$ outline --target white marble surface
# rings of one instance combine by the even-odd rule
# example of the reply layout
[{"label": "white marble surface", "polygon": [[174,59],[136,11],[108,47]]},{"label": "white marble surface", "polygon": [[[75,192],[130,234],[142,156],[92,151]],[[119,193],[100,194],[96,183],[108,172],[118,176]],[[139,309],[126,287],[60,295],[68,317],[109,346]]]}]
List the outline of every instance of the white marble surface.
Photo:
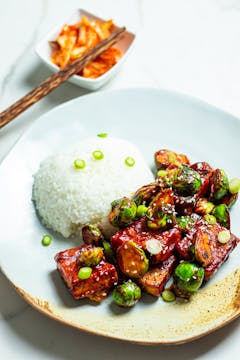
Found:
[{"label": "white marble surface", "polygon": [[[123,0],[119,1],[103,0],[70,0],[66,1],[52,0],[0,0],[0,42],[1,46],[0,69],[0,111],[35,86],[50,74],[34,53],[34,45],[53,25],[63,18],[75,7],[81,7],[107,18],[112,16],[117,23],[125,25],[138,34],[138,40],[134,50],[120,73],[106,88],[110,89],[128,87],[160,87],[176,90],[202,99],[240,117],[240,0]],[[146,347],[102,338],[80,332],[49,319],[26,304],[9,284],[4,275],[0,273],[0,358],[19,359],[127,359],[186,359],[227,359],[233,356],[237,358],[239,351],[240,320],[235,321],[224,328],[192,343],[173,347],[165,346]],[[38,116],[61,103],[87,92],[71,84],[65,84],[0,131],[0,161],[4,157],[20,136]]]}]

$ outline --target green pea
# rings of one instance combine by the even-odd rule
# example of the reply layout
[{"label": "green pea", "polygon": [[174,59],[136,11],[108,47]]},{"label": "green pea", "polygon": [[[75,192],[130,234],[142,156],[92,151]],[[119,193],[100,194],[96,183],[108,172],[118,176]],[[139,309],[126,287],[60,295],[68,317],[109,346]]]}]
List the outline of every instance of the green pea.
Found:
[{"label": "green pea", "polygon": [[80,268],[80,269],[78,273],[78,278],[82,280],[84,280],[90,278],[90,277],[92,273],[92,268],[90,267],[84,267]]}]

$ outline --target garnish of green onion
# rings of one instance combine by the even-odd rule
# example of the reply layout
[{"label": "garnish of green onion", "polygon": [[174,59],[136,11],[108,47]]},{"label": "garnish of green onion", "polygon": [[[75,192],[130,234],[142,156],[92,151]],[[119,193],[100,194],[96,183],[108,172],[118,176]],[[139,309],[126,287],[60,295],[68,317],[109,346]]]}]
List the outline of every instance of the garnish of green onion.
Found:
[{"label": "garnish of green onion", "polygon": [[84,169],[86,165],[85,161],[82,159],[77,158],[77,159],[74,160],[74,164],[73,164],[75,169],[79,170],[80,169]]},{"label": "garnish of green onion", "polygon": [[176,297],[174,293],[175,292],[173,292],[170,290],[164,290],[161,295],[163,300],[166,302],[171,302],[175,301]]},{"label": "garnish of green onion", "polygon": [[51,244],[52,238],[50,235],[43,235],[42,240],[42,245],[45,246],[49,246]]},{"label": "garnish of green onion", "polygon": [[158,171],[157,175],[160,177],[166,177],[167,175],[167,171],[166,170],[162,170],[162,169]]},{"label": "garnish of green onion", "polygon": [[216,223],[217,221],[215,216],[208,214],[207,213],[204,217],[204,218],[208,223],[209,224],[211,225]]},{"label": "garnish of green onion", "polygon": [[134,166],[135,164],[135,160],[131,157],[126,157],[125,160],[125,164],[130,167]]},{"label": "garnish of green onion", "polygon": [[229,190],[231,194],[236,194],[240,189],[240,179],[238,178],[232,178],[234,179],[230,180],[229,185]]},{"label": "garnish of green onion", "polygon": [[94,159],[97,160],[101,160],[105,157],[104,156],[103,152],[99,150],[94,150],[92,154]]},{"label": "garnish of green onion", "polygon": [[225,244],[226,243],[230,240],[231,236],[229,231],[228,230],[224,230],[220,232],[219,232],[218,236],[218,240],[221,244]]},{"label": "garnish of green onion", "polygon": [[145,215],[148,209],[149,208],[144,205],[139,205],[137,208],[137,217],[141,217]]},{"label": "garnish of green onion", "polygon": [[96,135],[101,138],[105,138],[109,135],[106,133],[101,133]]},{"label": "garnish of green onion", "polygon": [[159,240],[155,239],[150,239],[146,241],[146,248],[148,252],[152,255],[156,255],[160,253],[163,249],[161,244]]},{"label": "garnish of green onion", "polygon": [[92,268],[90,267],[84,267],[80,268],[80,269],[78,273],[78,278],[82,280],[84,280],[90,278],[90,277],[92,273]]}]

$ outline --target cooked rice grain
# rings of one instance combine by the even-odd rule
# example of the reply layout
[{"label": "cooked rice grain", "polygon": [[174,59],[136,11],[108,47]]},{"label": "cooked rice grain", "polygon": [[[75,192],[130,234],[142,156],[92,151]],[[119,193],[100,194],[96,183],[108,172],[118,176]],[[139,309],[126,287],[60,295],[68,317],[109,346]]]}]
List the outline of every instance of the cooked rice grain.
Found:
[{"label": "cooked rice grain", "polygon": [[[108,237],[113,232],[113,228],[109,223],[107,217],[110,210],[112,201],[123,196],[128,196],[141,186],[150,182],[153,180],[153,176],[136,146],[124,140],[110,137],[104,138],[95,137],[86,139],[79,144],[76,148],[72,149],[68,152],[52,156],[44,160],[40,165],[38,172],[34,175],[33,198],[38,212],[44,224],[48,227],[60,233],[66,238],[72,235],[79,234],[80,228],[86,223],[92,223],[101,226]],[[74,161],[76,158],[83,159],[86,164],[85,168],[78,170],[74,168]],[[91,153],[96,150],[101,150],[105,157],[101,160],[95,160]],[[129,155],[135,159],[135,165],[129,168],[124,161]]]}]

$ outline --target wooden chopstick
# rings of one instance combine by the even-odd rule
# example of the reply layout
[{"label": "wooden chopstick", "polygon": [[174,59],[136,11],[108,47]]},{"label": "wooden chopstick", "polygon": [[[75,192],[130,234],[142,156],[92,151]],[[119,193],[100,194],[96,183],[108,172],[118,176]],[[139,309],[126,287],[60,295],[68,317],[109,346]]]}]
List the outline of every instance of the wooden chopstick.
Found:
[{"label": "wooden chopstick", "polygon": [[125,31],[125,27],[121,27],[107,38],[88,51],[88,52],[67,66],[63,69],[59,71],[42,82],[35,88],[2,112],[0,114],[0,129],[7,124],[28,108],[35,103],[48,94],[68,79],[73,75],[77,73],[89,62],[93,60],[103,52],[113,45],[117,40],[121,34]]}]

